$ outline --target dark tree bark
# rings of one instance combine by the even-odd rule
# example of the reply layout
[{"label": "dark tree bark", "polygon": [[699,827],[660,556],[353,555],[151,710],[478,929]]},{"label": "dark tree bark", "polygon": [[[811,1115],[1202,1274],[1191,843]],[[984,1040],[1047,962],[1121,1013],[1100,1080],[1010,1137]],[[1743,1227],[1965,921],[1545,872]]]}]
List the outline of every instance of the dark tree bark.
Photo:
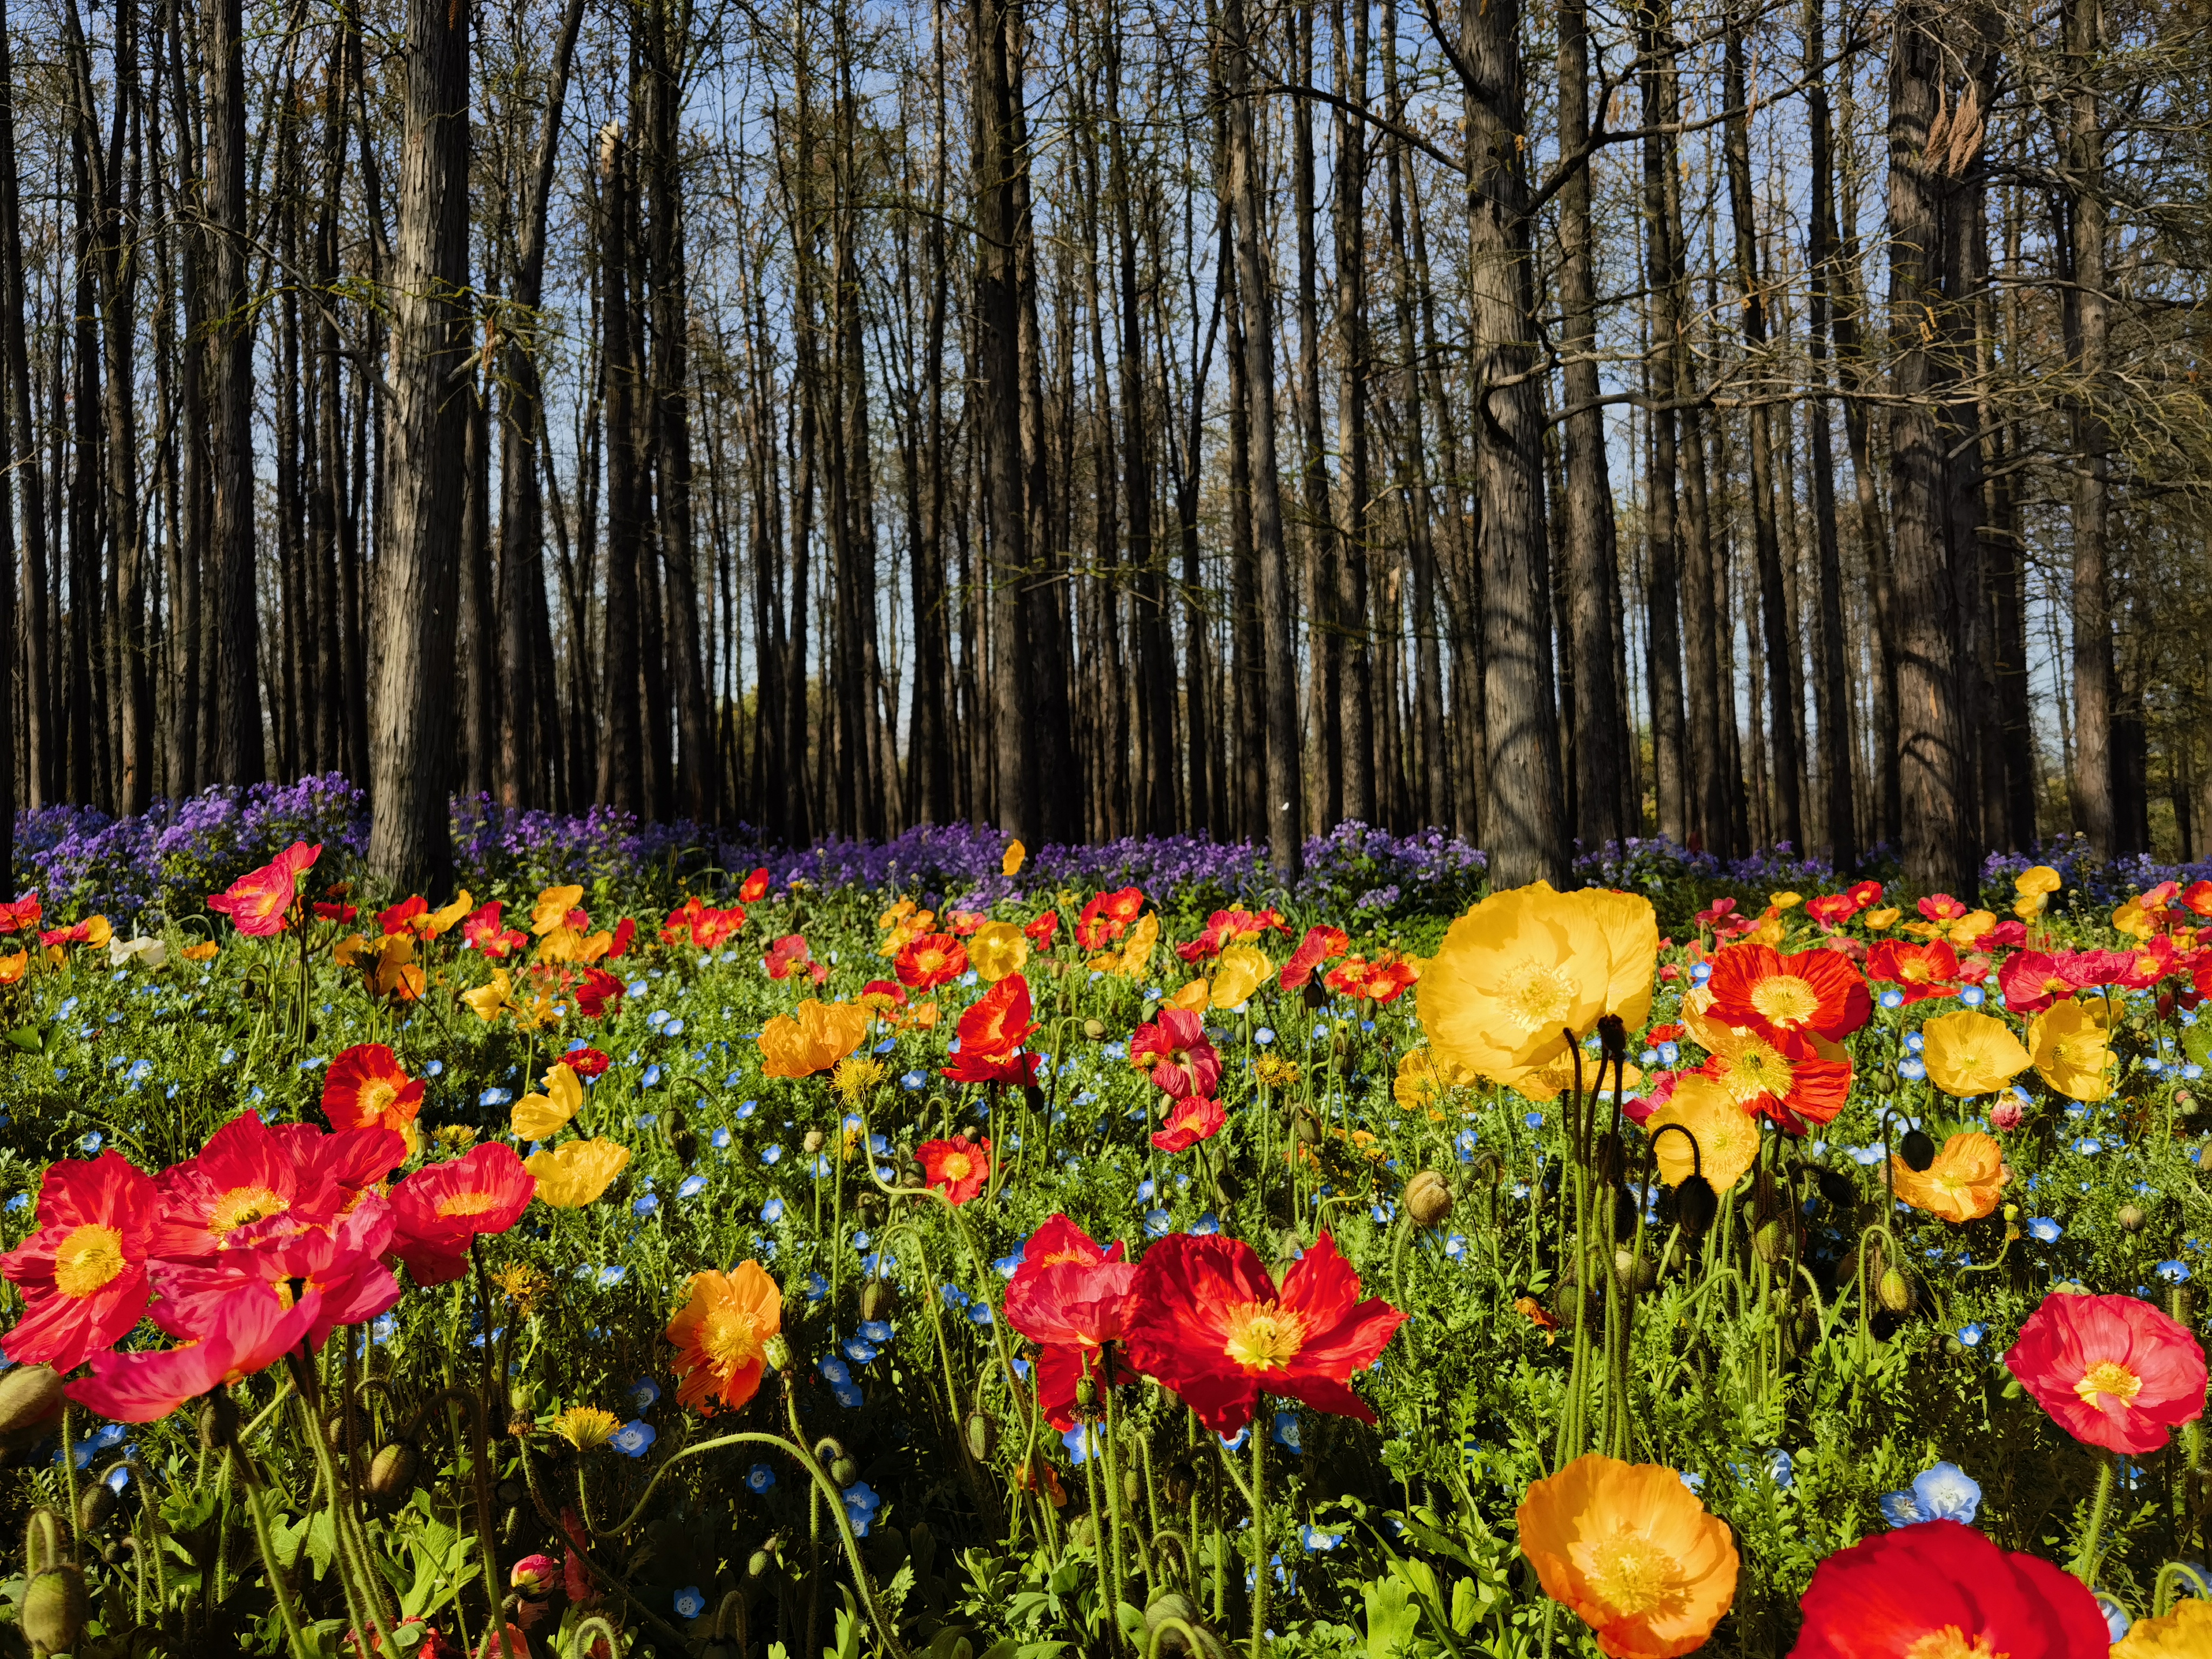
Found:
[{"label": "dark tree bark", "polygon": [[600,803],[641,813],[647,805],[647,743],[641,664],[641,568],[647,556],[647,507],[637,405],[644,386],[630,306],[634,214],[629,145],[612,122],[600,132],[602,372],[606,465],[606,565],[600,662],[605,696],[596,795]]},{"label": "dark tree bark", "polygon": [[[27,346],[23,231],[15,137],[15,87],[8,9],[0,0],[0,359],[6,378],[9,475],[20,489],[23,606],[19,628],[11,614],[4,646],[11,653],[20,641],[27,744],[21,768],[25,783],[24,804],[33,808],[49,804],[54,778],[53,755],[57,739],[50,695],[47,576],[50,561],[44,473],[39,457]],[[11,790],[16,768],[4,768]],[[12,876],[12,863],[0,869],[0,876]],[[12,568],[6,584],[12,597],[14,584]],[[7,817],[12,845],[13,811]]]},{"label": "dark tree bark", "polygon": [[[1364,0],[1352,0],[1348,30],[1344,0],[1331,0],[1338,58],[1333,78],[1355,107],[1336,109],[1335,252],[1340,361],[1338,394],[1338,431],[1343,506],[1334,607],[1340,659],[1337,719],[1342,777],[1341,816],[1364,823],[1376,823],[1381,804],[1377,784],[1376,674],[1369,614],[1370,547],[1368,380],[1370,370],[1366,270],[1366,129],[1363,116],[1369,73],[1369,9]],[[1397,628],[1393,616],[1385,637],[1394,642]],[[1384,713],[1391,708],[1385,680]]]},{"label": "dark tree bark", "polygon": [[451,696],[466,403],[453,389],[453,369],[471,347],[468,283],[470,9],[465,0],[410,0],[390,373],[392,403],[386,444],[387,517],[379,546],[372,779],[374,812],[368,863],[397,891],[442,892],[451,879],[452,854],[448,811],[453,735]]},{"label": "dark tree bark", "polygon": [[1823,752],[1827,836],[1832,863],[1839,872],[1856,869],[1859,857],[1849,654],[1844,618],[1840,542],[1837,526],[1832,426],[1827,390],[1833,270],[1837,255],[1833,179],[1833,142],[1825,62],[1825,0],[1807,0],[1804,16],[1804,64],[1811,174],[1808,341],[1814,394],[1807,411],[1811,455],[1809,483],[1816,552],[1818,603],[1823,672],[1816,685],[1816,715]]},{"label": "dark tree bark", "polygon": [[215,710],[212,776],[217,781],[242,785],[261,781],[266,769],[258,668],[258,625],[254,589],[256,533],[252,423],[253,330],[247,291],[246,131],[240,0],[205,0],[207,145],[206,268],[210,274],[208,378],[211,408],[212,513],[210,552]]}]

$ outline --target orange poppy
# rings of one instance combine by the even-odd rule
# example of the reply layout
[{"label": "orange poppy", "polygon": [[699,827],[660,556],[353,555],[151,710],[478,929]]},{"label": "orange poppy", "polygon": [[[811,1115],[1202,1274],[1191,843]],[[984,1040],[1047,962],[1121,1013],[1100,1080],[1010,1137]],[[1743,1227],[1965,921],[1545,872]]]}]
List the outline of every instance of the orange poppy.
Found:
[{"label": "orange poppy", "polygon": [[689,1280],[686,1302],[668,1323],[665,1335],[678,1349],[673,1365],[679,1378],[678,1402],[710,1415],[717,1405],[731,1409],[744,1407],[757,1394],[763,1373],[766,1344],[781,1332],[781,1295],[775,1283],[757,1261],[747,1261],[728,1274],[710,1271],[697,1273]]},{"label": "orange poppy", "polygon": [[860,1002],[823,1003],[811,999],[799,1005],[793,1014],[780,1016],[768,1022],[757,1041],[766,1076],[799,1079],[826,1071],[855,1050],[866,1033],[871,1011]]},{"label": "orange poppy", "polygon": [[396,1131],[404,1139],[410,1156],[419,1150],[419,1132],[416,1121],[424,1097],[424,1082],[410,1077],[389,1047],[379,1043],[351,1046],[333,1059],[327,1071],[321,1103],[326,1117],[335,1130],[382,1127]]},{"label": "orange poppy", "polygon": [[1987,1134],[1970,1131],[1949,1137],[1926,1171],[1914,1171],[1899,1155],[1892,1157],[1893,1190],[1897,1200],[1959,1225],[1994,1212],[2009,1177],[1998,1142]]}]

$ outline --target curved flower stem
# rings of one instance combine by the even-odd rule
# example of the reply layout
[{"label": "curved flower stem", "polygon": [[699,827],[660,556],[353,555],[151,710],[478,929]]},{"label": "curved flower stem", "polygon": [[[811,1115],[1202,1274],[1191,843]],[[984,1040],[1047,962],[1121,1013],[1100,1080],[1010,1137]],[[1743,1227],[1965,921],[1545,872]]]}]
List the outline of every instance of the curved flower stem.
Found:
[{"label": "curved flower stem", "polygon": [[2100,1460],[2097,1480],[2087,1525],[2079,1553],[2070,1571],[2086,1585],[2094,1588],[2097,1559],[2115,1482],[2116,1456]]},{"label": "curved flower stem", "polygon": [[[258,1480],[250,1476],[245,1481],[246,1497],[258,1547],[274,1601],[293,1653],[301,1659],[312,1659],[314,1650],[306,1644],[281,1564],[275,1551]],[[234,1459],[242,1459],[247,1455],[234,1446],[229,1455]]]},{"label": "curved flower stem", "polygon": [[291,1356],[293,1377],[301,1386],[301,1415],[307,1425],[308,1440],[327,1493],[342,1573],[350,1601],[358,1601],[354,1630],[361,1631],[362,1613],[375,1632],[380,1650],[389,1647],[392,1636],[365,1532],[357,1533],[348,1513],[348,1488],[340,1478],[319,1419],[318,1403],[307,1391],[313,1376],[312,1361],[303,1352]]},{"label": "curved flower stem", "polygon": [[851,1567],[859,1596],[890,1659],[908,1659],[895,1626],[881,1608],[871,1575],[862,1559],[842,1499],[842,1495],[805,1443],[805,1434],[799,1419],[796,1395],[787,1371],[783,1377],[786,1409],[793,1434],[792,1447],[827,1503]]},{"label": "curved flower stem", "polygon": [[688,1639],[639,1599],[623,1579],[600,1562],[568,1528],[546,1501],[528,1453],[527,1441],[519,1442],[526,1487],[542,1521],[559,1536],[596,1579],[610,1586],[636,1611],[646,1623],[678,1644],[678,1651]]}]

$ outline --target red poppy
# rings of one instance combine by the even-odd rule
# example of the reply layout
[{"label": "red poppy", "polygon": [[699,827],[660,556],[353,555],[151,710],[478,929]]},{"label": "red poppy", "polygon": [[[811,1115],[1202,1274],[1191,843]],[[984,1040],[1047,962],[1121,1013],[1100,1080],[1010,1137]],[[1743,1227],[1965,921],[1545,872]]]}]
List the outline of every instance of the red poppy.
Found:
[{"label": "red poppy", "polygon": [[105,944],[113,935],[104,916],[96,915],[64,927],[42,933],[40,943],[49,947],[87,944]]},{"label": "red poppy", "polygon": [[1151,1143],[1158,1149],[1169,1153],[1178,1153],[1214,1136],[1225,1124],[1225,1114],[1218,1100],[1208,1094],[1194,1094],[1173,1101],[1164,1127],[1150,1135]]},{"label": "red poppy", "polygon": [[2148,989],[2183,966],[2171,937],[2162,934],[2152,938],[2136,951],[2110,953],[2125,958],[2127,966],[2109,981],[2112,985],[2131,990]]},{"label": "red poppy", "polygon": [[1084,951],[1097,951],[1115,941],[1137,919],[1144,905],[1144,896],[1139,887],[1131,886],[1115,891],[1097,893],[1084,905],[1075,929],[1079,945]]},{"label": "red poppy", "polygon": [[610,1057],[595,1048],[585,1047],[571,1049],[561,1056],[561,1062],[568,1066],[580,1079],[593,1079],[605,1073],[611,1063]]},{"label": "red poppy", "polygon": [[1057,910],[1046,910],[1025,925],[1023,930],[1024,935],[1038,951],[1042,951],[1052,950],[1061,919]]},{"label": "red poppy", "polygon": [[2172,1427],[2198,1419],[2205,1402],[2208,1369],[2203,1350],[2188,1329],[2143,1300],[2124,1295],[2081,1296],[2053,1292],[2023,1325],[2019,1338],[2004,1358],[2005,1364],[2056,1421],[2079,1442],[2130,1455],[2142,1455],[2166,1445]]},{"label": "red poppy", "polygon": [[1405,1316],[1380,1299],[1359,1302],[1359,1281],[1327,1232],[1289,1270],[1279,1287],[1249,1244],[1221,1236],[1172,1235],[1146,1254],[1133,1286],[1127,1345],[1133,1364],[1176,1392],[1216,1434],[1232,1435],[1249,1423],[1261,1391],[1296,1400],[1317,1409],[1373,1423],[1376,1414],[1351,1390],[1350,1379],[1376,1359]]},{"label": "red poppy", "polygon": [[766,895],[771,880],[767,867],[760,867],[754,870],[746,878],[739,889],[738,896],[742,902],[749,904],[757,902]]},{"label": "red poppy", "polygon": [[[684,905],[670,912],[659,934],[663,943],[675,945],[688,938],[696,947],[708,951],[717,949],[742,928],[747,915],[742,906],[720,908],[707,906],[696,894],[688,898]],[[617,940],[626,947],[628,939]]]},{"label": "red poppy", "polygon": [[1361,956],[1351,956],[1325,975],[1324,985],[1338,994],[1382,1004],[1390,1003],[1419,980],[1419,972],[1411,962],[1393,953],[1388,953],[1371,963]]},{"label": "red poppy", "polygon": [[1872,945],[1866,958],[1865,973],[1869,980],[1899,986],[1907,1005],[1928,999],[1954,995],[1960,988],[1960,970],[1956,951],[1947,940],[1923,943],[1885,939]]},{"label": "red poppy", "polygon": [[21,1289],[26,1304],[22,1316],[0,1343],[9,1359],[20,1364],[46,1363],[65,1373],[131,1332],[146,1309],[149,1295],[147,1258],[150,1245],[155,1189],[154,1181],[112,1151],[92,1161],[59,1161],[46,1169],[38,1204],[39,1230],[0,1260],[0,1272]]},{"label": "red poppy", "polygon": [[991,1143],[988,1136],[971,1142],[962,1133],[950,1139],[925,1142],[916,1150],[928,1185],[941,1191],[953,1206],[962,1206],[981,1194],[991,1170]]},{"label": "red poppy", "polygon": [[401,1298],[401,1286],[380,1258],[390,1246],[394,1229],[393,1212],[383,1199],[372,1194],[330,1228],[300,1232],[265,1249],[233,1249],[197,1261],[155,1262],[151,1273],[160,1297],[155,1304],[155,1322],[172,1335],[193,1340],[220,1327],[233,1300],[263,1296],[283,1311],[304,1288],[317,1293],[320,1310],[306,1334],[309,1344],[318,1349],[336,1326],[366,1323],[389,1310]]},{"label": "red poppy", "polygon": [[1006,1296],[1005,1310],[1009,1325],[1040,1348],[1034,1371],[1040,1407],[1054,1426],[1064,1432],[1074,1425],[1073,1410],[1079,1382],[1086,1376],[1097,1376],[1109,1345],[1124,1336],[1131,1288],[1139,1268],[1124,1260],[1121,1243],[1103,1249],[1063,1214],[1055,1214],[1031,1235]]},{"label": "red poppy", "polygon": [[1973,946],[1977,951],[1992,953],[1999,950],[2013,950],[2024,946],[2027,940],[2027,930],[2024,923],[2017,920],[2007,920],[1974,939]]},{"label": "red poppy", "polygon": [[1830,1556],[1816,1568],[1801,1604],[1805,1620],[1792,1651],[1793,1659],[1873,1659],[1873,1656],[1923,1656],[1928,1659],[2102,1659],[2111,1646],[2110,1633],[2095,1597],[2079,1580],[2054,1565],[2027,1553],[2008,1552],[1956,1521],[1934,1520],[1879,1534]]},{"label": "red poppy", "polygon": [[1349,936],[1341,930],[1322,925],[1311,927],[1279,973],[1279,987],[1285,992],[1300,990],[1310,982],[1315,971],[1328,960],[1344,952],[1349,946]]},{"label": "red poppy", "polygon": [[98,1353],[91,1358],[92,1375],[65,1384],[69,1398],[114,1421],[133,1423],[154,1422],[199,1396],[265,1369],[301,1342],[321,1315],[320,1295],[310,1289],[285,1309],[275,1297],[234,1297],[216,1305],[209,1328],[188,1345],[157,1352]]},{"label": "red poppy", "polygon": [[636,930],[636,923],[634,918],[623,917],[617,924],[604,959],[610,960],[618,959],[626,955],[635,939]]},{"label": "red poppy", "polygon": [[2060,951],[2053,954],[2024,950],[2011,956],[1999,967],[1999,984],[2008,1008],[2015,1014],[2039,1013],[2089,985],[2101,983],[2111,965],[2101,958],[2123,957],[2125,953]]},{"label": "red poppy", "polygon": [[1919,900],[1917,907],[1921,916],[1928,921],[1948,925],[1970,914],[1970,907],[1963,902],[1946,893],[1939,893]]},{"label": "red poppy", "polygon": [[1014,973],[998,981],[962,1014],[957,1029],[963,1053],[973,1049],[1004,1052],[1019,1046],[1035,1029],[1030,989],[1024,975]]},{"label": "red poppy", "polygon": [[35,890],[21,896],[12,903],[0,902],[0,935],[33,931],[38,928],[42,919],[42,908],[39,894]]},{"label": "red poppy", "polygon": [[296,842],[267,865],[239,878],[222,894],[208,897],[208,909],[230,916],[238,932],[249,936],[271,937],[287,927],[286,914],[297,901],[299,879],[318,858],[322,848]]},{"label": "red poppy", "polygon": [[212,1255],[236,1242],[231,1236],[240,1229],[280,1218],[276,1227],[261,1229],[261,1235],[298,1231],[327,1222],[344,1198],[336,1183],[313,1171],[303,1171],[287,1146],[249,1109],[220,1127],[195,1158],[167,1169],[155,1181],[160,1204],[150,1249],[155,1257],[180,1260]]},{"label": "red poppy", "polygon": [[1857,908],[1847,893],[1818,896],[1807,901],[1804,906],[1805,912],[1826,931],[1832,933],[1841,927],[1857,913]]},{"label": "red poppy", "polygon": [[437,1285],[459,1278],[465,1267],[470,1241],[474,1236],[502,1234],[515,1224],[535,1193],[536,1182],[514,1149],[501,1141],[482,1144],[460,1158],[422,1168],[392,1188],[390,1201],[395,1226],[390,1247],[420,1285]]},{"label": "red poppy", "polygon": [[1195,1095],[1212,1095],[1218,1086],[1221,1070],[1218,1054],[1207,1040],[1201,1018],[1194,1012],[1166,1006],[1154,1023],[1138,1027],[1129,1041],[1130,1064],[1141,1067],[1149,1066],[1153,1085],[1177,1101]]},{"label": "red poppy", "polygon": [[802,935],[795,933],[780,938],[771,943],[764,957],[764,964],[770,979],[780,981],[787,979],[794,966],[805,965],[809,960],[809,946]]},{"label": "red poppy", "polygon": [[1732,896],[1716,897],[1712,903],[1697,914],[1695,919],[1702,927],[1717,927],[1730,917],[1736,908],[1737,901]]},{"label": "red poppy", "polygon": [[[269,1125],[269,1134],[294,1166],[304,1188],[316,1191],[327,1185],[337,1192],[337,1208],[341,1213],[350,1207],[354,1197],[380,1182],[410,1155],[409,1143],[400,1133],[379,1125],[327,1133],[308,1123]],[[233,1245],[253,1243],[264,1232],[283,1233],[291,1230],[288,1223],[266,1219],[247,1224],[231,1237]]]},{"label": "red poppy", "polygon": [[1237,909],[1218,909],[1209,916],[1206,927],[1196,939],[1176,947],[1176,954],[1188,963],[1218,955],[1231,943],[1249,942],[1270,929],[1286,933],[1290,931],[1277,912],[1272,909],[1257,913]]},{"label": "red poppy", "polygon": [[389,936],[403,933],[419,933],[428,932],[428,927],[417,925],[418,920],[427,918],[430,908],[422,895],[416,895],[380,912],[380,921],[383,935]]},{"label": "red poppy", "polygon": [[1863,910],[1879,903],[1884,896],[1884,888],[1882,883],[1864,879],[1847,890],[1847,894],[1856,908]]},{"label": "red poppy", "polygon": [[599,1019],[609,1017],[617,1010],[627,992],[627,988],[619,977],[604,969],[593,969],[586,972],[576,987],[575,1001],[578,1011],[588,1018]]},{"label": "red poppy", "polygon": [[424,1081],[410,1077],[390,1048],[379,1043],[349,1047],[333,1059],[327,1071],[321,1103],[325,1115],[335,1130],[380,1127],[398,1132],[412,1146],[416,1139],[416,1122],[424,1098]]},{"label": "red poppy", "polygon": [[997,1050],[971,1049],[964,1043],[951,1058],[951,1064],[941,1069],[941,1075],[956,1083],[1006,1085],[1024,1087],[1036,1083],[1042,1056],[1019,1050]]},{"label": "red poppy", "polygon": [[501,901],[492,901],[478,908],[462,921],[461,931],[465,945],[489,958],[501,958],[526,943],[527,935],[520,930],[504,927]]},{"label": "red poppy", "polygon": [[1814,1054],[1794,1054],[1757,1034],[1736,1032],[1724,1046],[1715,1050],[1701,1072],[1722,1084],[1747,1113],[1772,1122],[1788,1133],[1802,1136],[1809,1125],[1830,1123],[1847,1103],[1854,1072],[1849,1057],[1833,1060]]},{"label": "red poppy", "polygon": [[1867,1023],[1873,1006],[1864,981],[1850,960],[1838,951],[1819,949],[1785,957],[1763,945],[1744,944],[1723,948],[1711,957],[1711,1015],[1732,1026],[1755,1030],[1791,1054],[1813,1053],[1812,1038],[1837,1043]]},{"label": "red poppy", "polygon": [[[2212,920],[2212,880],[2200,879],[2194,882],[2179,896],[2179,902],[2199,917]],[[33,893],[30,897],[34,902],[37,896]]]},{"label": "red poppy", "polygon": [[313,904],[311,910],[317,918],[341,924],[349,923],[354,921],[358,914],[357,908],[350,903],[341,901],[321,901]]},{"label": "red poppy", "polygon": [[953,934],[933,932],[914,938],[901,949],[895,961],[895,970],[901,981],[915,991],[926,992],[958,977],[968,967],[967,950]]},{"label": "red poppy", "polygon": [[695,923],[707,914],[703,900],[695,894],[688,897],[684,904],[670,911],[659,932],[660,942],[671,945],[678,944],[690,935]]}]

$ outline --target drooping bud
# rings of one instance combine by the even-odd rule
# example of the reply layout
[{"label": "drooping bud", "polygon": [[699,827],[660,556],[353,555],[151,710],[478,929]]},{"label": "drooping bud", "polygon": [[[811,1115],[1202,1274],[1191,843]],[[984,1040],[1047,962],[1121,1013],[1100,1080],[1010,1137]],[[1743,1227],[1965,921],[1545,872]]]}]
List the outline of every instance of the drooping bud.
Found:
[{"label": "drooping bud", "polygon": [[1608,1060],[1615,1060],[1625,1056],[1626,1049],[1626,1031],[1625,1023],[1618,1014],[1608,1012],[1600,1017],[1596,1027],[1602,1054]]},{"label": "drooping bud", "polygon": [[1914,1291],[1911,1281],[1904,1272],[1895,1266],[1884,1268],[1877,1282],[1877,1298],[1882,1307],[1892,1314],[1901,1315],[1910,1311],[1914,1301]]},{"label": "drooping bud", "polygon": [[1085,1020],[1084,1028],[1086,1036],[1094,1041],[1102,1040],[1106,1036],[1107,1027],[1103,1021],[1095,1017]]},{"label": "drooping bud", "polygon": [[1318,979],[1310,979],[1304,988],[1302,994],[1305,1006],[1310,1011],[1318,1011],[1325,1006],[1328,995],[1325,987]]},{"label": "drooping bud", "polygon": [[862,1288],[860,1302],[861,1317],[864,1322],[887,1322],[896,1314],[899,1299],[896,1285],[889,1279],[875,1279],[866,1282]]},{"label": "drooping bud", "polygon": [[994,1419],[986,1413],[976,1411],[969,1413],[965,1422],[964,1430],[969,1451],[976,1463],[988,1463],[994,1452],[997,1443],[997,1426]]},{"label": "drooping bud", "polygon": [[1814,1182],[1822,1200],[1832,1206],[1844,1209],[1855,1203],[1858,1196],[1856,1184],[1843,1171],[1820,1165],[1814,1170]]},{"label": "drooping bud", "polygon": [[86,1486],[81,1492],[78,1503],[78,1512],[81,1528],[88,1532],[96,1531],[113,1516],[118,1503],[116,1491],[103,1480]]},{"label": "drooping bud", "polygon": [[1700,1237],[1710,1229],[1717,1215],[1718,1198],[1710,1182],[1702,1175],[1692,1175],[1675,1189],[1675,1207],[1677,1218],[1685,1233],[1691,1237]]},{"label": "drooping bud", "polygon": [[1908,1129],[1899,1144],[1899,1154],[1908,1167],[1916,1173],[1924,1172],[1933,1164],[1936,1151],[1933,1139],[1920,1128]]},{"label": "drooping bud", "polygon": [[398,1442],[382,1447],[372,1458],[364,1485],[370,1498],[380,1502],[397,1502],[411,1491],[418,1457],[415,1448],[406,1442]]},{"label": "drooping bud", "polygon": [[1437,1227],[1449,1217],[1454,1206],[1454,1194],[1443,1177],[1434,1170],[1423,1170],[1412,1177],[1403,1192],[1405,1208],[1417,1226],[1425,1229]]},{"label": "drooping bud", "polygon": [[1188,1461],[1183,1460],[1170,1465],[1165,1472],[1162,1480],[1162,1494],[1170,1506],[1180,1509],[1189,1503],[1195,1492],[1195,1472]]},{"label": "drooping bud", "polygon": [[227,1387],[219,1385],[203,1397],[199,1421],[201,1442],[204,1449],[211,1451],[225,1449],[234,1443],[239,1429],[239,1413]]},{"label": "drooping bud", "polygon": [[1626,1166],[1626,1158],[1621,1138],[1617,1132],[1610,1129],[1598,1138],[1593,1148],[1593,1171],[1601,1184],[1617,1184],[1623,1177]]},{"label": "drooping bud", "polygon": [[1029,1111],[1034,1115],[1041,1115],[1047,1109],[1048,1103],[1044,1090],[1033,1083],[1024,1086],[1023,1091],[1024,1103]]},{"label": "drooping bud", "polygon": [[62,1377],[51,1364],[33,1364],[16,1367],[0,1375],[0,1437],[14,1440],[27,1435],[41,1438],[58,1420],[65,1404]]},{"label": "drooping bud", "polygon": [[779,1371],[789,1370],[792,1361],[792,1351],[787,1339],[780,1333],[768,1339],[763,1346],[763,1356],[768,1364]]},{"label": "drooping bud", "polygon": [[860,1480],[861,1471],[857,1461],[848,1455],[842,1455],[831,1462],[827,1468],[831,1479],[840,1488],[850,1487]]},{"label": "drooping bud", "polygon": [[18,1620],[23,1637],[39,1651],[74,1651],[88,1615],[88,1600],[82,1574],[74,1565],[55,1565],[33,1578],[24,1593]]},{"label": "drooping bud", "polygon": [[510,1413],[516,1417],[534,1417],[541,1408],[542,1393],[536,1382],[527,1380],[519,1380],[509,1386],[508,1399]]}]

